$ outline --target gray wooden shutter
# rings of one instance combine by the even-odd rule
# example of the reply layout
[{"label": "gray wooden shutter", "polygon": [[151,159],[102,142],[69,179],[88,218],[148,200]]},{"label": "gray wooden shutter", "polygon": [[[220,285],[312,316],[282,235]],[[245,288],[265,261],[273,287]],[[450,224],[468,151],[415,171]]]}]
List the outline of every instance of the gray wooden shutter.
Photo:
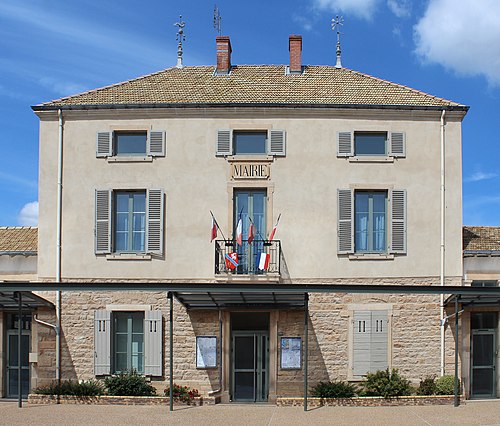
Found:
[{"label": "gray wooden shutter", "polygon": [[103,375],[109,375],[111,372],[111,311],[101,310],[96,310],[94,313],[94,373],[96,376]]},{"label": "gray wooden shutter", "polygon": [[269,130],[269,155],[280,156],[286,156],[286,136],[285,131],[281,130]]},{"label": "gray wooden shutter", "polygon": [[355,311],[353,317],[353,352],[352,367],[354,376],[363,376],[370,372],[371,358],[370,354],[371,346],[371,311]]},{"label": "gray wooden shutter", "polygon": [[338,253],[343,254],[354,253],[353,234],[353,192],[349,189],[345,190],[338,190],[338,228],[337,232],[338,246]]},{"label": "gray wooden shutter", "polygon": [[388,315],[387,311],[371,311],[371,337],[370,360],[370,372],[374,372],[378,370],[385,370],[388,366]]},{"label": "gray wooden shutter", "polygon": [[407,219],[406,214],[407,210],[406,205],[406,190],[391,190],[391,197],[391,253],[406,253],[407,249],[406,241],[407,239],[407,224],[406,226]]},{"label": "gray wooden shutter", "polygon": [[353,142],[353,132],[337,132],[337,157],[346,157],[354,155]]},{"label": "gray wooden shutter", "polygon": [[216,156],[227,156],[232,155],[232,134],[231,130],[217,130],[216,152]]},{"label": "gray wooden shutter", "polygon": [[163,357],[162,342],[162,311],[145,311],[144,336],[144,375],[161,376],[162,374],[162,361]]},{"label": "gray wooden shutter", "polygon": [[405,132],[390,132],[390,151],[389,155],[395,157],[406,157],[406,151],[405,147],[406,143],[405,138]]},{"label": "gray wooden shutter", "polygon": [[148,191],[147,210],[147,252],[161,255],[163,252],[163,226],[164,198],[163,191],[159,189],[151,189]]},{"label": "gray wooden shutter", "polygon": [[112,132],[98,132],[96,142],[96,157],[105,157],[112,156]]},{"label": "gray wooden shutter", "polygon": [[111,253],[111,217],[112,191],[108,190],[95,190],[95,253],[100,254]]},{"label": "gray wooden shutter", "polygon": [[166,148],[166,131],[150,131],[149,134],[148,155],[153,156],[165,156]]}]

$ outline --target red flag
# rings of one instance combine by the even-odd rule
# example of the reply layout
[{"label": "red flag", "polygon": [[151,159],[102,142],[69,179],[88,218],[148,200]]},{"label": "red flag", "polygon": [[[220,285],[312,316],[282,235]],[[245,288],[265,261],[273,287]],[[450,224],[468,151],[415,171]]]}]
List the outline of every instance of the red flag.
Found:
[{"label": "red flag", "polygon": [[210,242],[217,238],[217,227],[216,222],[214,217],[212,217],[212,223],[211,234],[211,238]]},{"label": "red flag", "polygon": [[251,222],[249,226],[248,235],[248,243],[251,244],[253,242],[254,238],[254,228],[255,228],[253,223]]},{"label": "red flag", "polygon": [[237,244],[242,245],[242,221],[241,216],[240,218],[237,225],[236,234],[236,238]]}]

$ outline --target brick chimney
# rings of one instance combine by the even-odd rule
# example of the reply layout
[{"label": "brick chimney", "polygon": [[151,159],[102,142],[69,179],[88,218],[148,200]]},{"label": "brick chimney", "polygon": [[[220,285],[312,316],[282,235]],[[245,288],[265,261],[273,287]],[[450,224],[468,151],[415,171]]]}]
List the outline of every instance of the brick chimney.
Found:
[{"label": "brick chimney", "polygon": [[217,56],[217,63],[216,74],[229,74],[231,67],[231,54],[232,50],[229,36],[216,36]]},{"label": "brick chimney", "polygon": [[298,74],[302,73],[301,55],[302,47],[302,35],[289,35],[289,43],[290,61],[289,72],[292,74]]}]

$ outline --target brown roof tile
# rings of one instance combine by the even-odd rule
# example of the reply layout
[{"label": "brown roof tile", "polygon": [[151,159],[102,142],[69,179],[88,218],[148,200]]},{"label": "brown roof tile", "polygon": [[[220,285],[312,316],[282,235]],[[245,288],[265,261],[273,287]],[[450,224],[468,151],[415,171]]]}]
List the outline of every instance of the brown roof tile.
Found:
[{"label": "brown roof tile", "polygon": [[38,234],[38,229],[35,227],[0,227],[0,254],[3,252],[37,252]]},{"label": "brown roof tile", "polygon": [[244,65],[233,67],[230,74],[214,76],[214,66],[202,66],[178,68],[172,68],[124,82],[34,106],[35,110],[55,107],[121,105],[178,104],[217,104],[338,105],[368,105],[434,107],[466,107],[460,104],[433,96],[407,87],[344,68],[338,69],[331,66],[307,66],[303,75],[286,75],[284,65]]},{"label": "brown roof tile", "polygon": [[500,251],[500,227],[488,226],[464,226],[463,231],[463,250],[472,251]]}]

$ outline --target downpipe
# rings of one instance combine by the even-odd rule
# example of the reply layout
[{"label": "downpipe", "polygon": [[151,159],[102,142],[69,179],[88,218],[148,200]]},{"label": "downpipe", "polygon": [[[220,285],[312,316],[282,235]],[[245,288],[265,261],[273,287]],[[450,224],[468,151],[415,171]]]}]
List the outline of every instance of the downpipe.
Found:
[{"label": "downpipe", "polygon": [[[440,158],[440,179],[441,177],[440,192],[441,213],[440,222],[440,285],[445,286],[445,207],[446,209],[445,200],[445,110],[442,110],[441,117],[441,131]],[[445,376],[445,328],[446,322],[445,317],[444,294],[440,294],[440,299],[440,375]]]}]

